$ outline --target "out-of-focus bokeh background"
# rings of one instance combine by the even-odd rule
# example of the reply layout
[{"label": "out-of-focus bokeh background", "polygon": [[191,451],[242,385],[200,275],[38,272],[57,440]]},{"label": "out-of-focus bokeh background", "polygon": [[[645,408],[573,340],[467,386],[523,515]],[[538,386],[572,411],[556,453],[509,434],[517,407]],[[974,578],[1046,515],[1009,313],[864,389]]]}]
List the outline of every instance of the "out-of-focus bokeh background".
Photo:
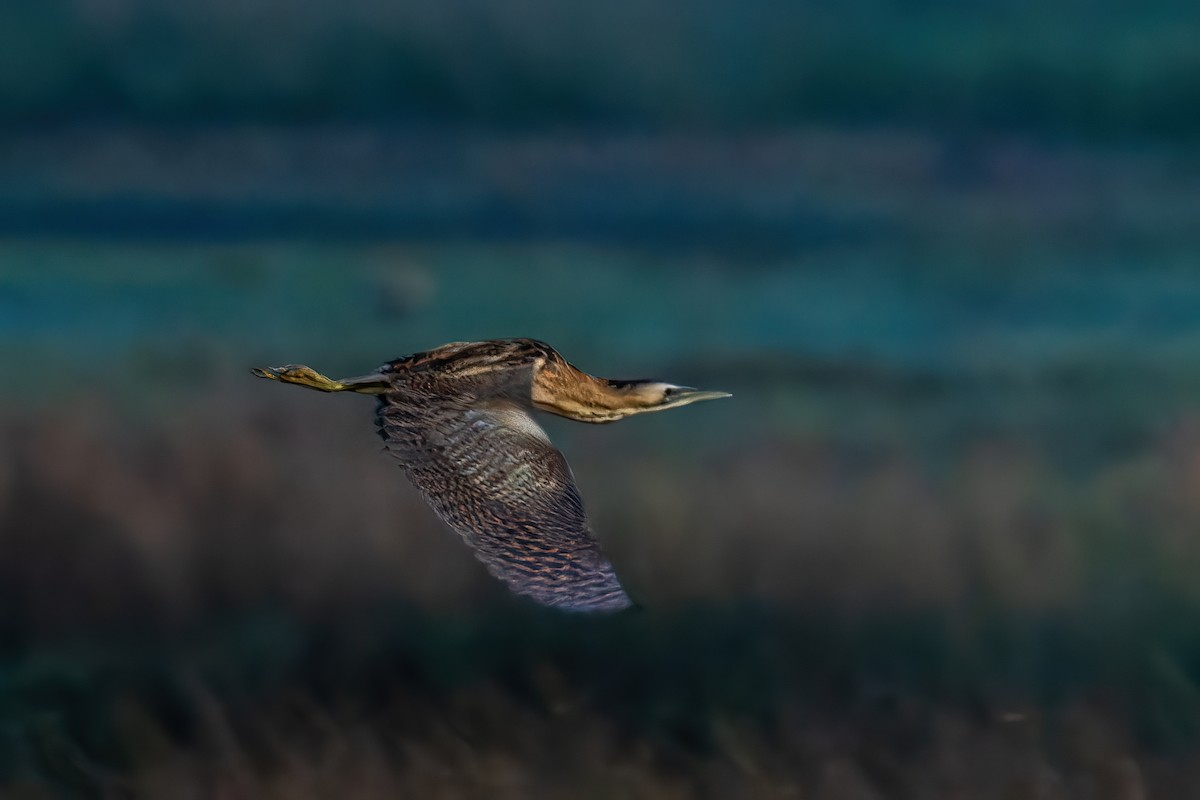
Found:
[{"label": "out-of-focus bokeh background", "polygon": [[[285,2],[281,0],[7,0],[0,8],[0,786],[3,797],[241,798],[526,797],[725,798],[1186,798],[1200,786],[1200,5],[1188,2],[784,2],[506,0]],[[436,520],[380,450],[367,398],[318,395],[252,380],[247,367],[300,361],[339,376],[454,339],[542,337],[584,369],[611,377],[652,377],[734,392],[734,399],[602,427],[545,421],[573,465],[599,536],[647,611],[601,619],[555,614],[508,596]]]}]

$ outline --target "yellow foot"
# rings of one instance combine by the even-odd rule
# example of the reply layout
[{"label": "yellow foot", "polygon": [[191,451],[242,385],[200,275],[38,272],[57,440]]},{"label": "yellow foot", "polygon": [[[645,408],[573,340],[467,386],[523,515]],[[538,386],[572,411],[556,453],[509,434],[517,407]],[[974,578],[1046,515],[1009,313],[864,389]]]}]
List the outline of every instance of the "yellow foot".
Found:
[{"label": "yellow foot", "polygon": [[258,377],[303,386],[320,391],[331,392],[350,391],[367,394],[378,394],[387,391],[389,384],[385,376],[377,374],[339,380],[333,380],[304,365],[288,365],[283,367],[265,368],[254,368],[250,371]]},{"label": "yellow foot", "polygon": [[329,378],[304,365],[288,365],[283,367],[265,368],[255,368],[251,370],[253,374],[259,377],[304,386],[321,391],[330,392],[342,391],[347,388],[344,383]]}]

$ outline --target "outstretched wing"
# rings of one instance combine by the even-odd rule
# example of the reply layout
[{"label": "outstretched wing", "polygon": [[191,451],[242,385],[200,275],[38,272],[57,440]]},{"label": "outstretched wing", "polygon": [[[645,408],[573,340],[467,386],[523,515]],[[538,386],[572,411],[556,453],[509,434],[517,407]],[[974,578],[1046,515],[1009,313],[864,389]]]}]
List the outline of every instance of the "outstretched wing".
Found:
[{"label": "outstretched wing", "polygon": [[377,420],[388,450],[399,459],[407,475],[441,519],[459,532],[492,574],[507,583],[512,590],[549,606],[578,611],[617,611],[632,604],[589,528],[579,494],[566,460],[524,408],[507,401],[457,404],[442,396],[412,395],[402,389],[380,395]]}]

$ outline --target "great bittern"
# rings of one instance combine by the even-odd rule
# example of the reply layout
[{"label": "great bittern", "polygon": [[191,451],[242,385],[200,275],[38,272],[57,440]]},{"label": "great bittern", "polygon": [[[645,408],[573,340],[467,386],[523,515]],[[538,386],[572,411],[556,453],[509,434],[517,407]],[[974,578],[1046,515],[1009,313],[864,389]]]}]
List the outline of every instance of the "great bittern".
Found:
[{"label": "great bittern", "polygon": [[328,392],[350,391],[378,395],[376,421],[387,447],[439,517],[462,535],[488,569],[515,592],[556,608],[584,611],[617,611],[632,604],[590,528],[569,465],[530,413],[535,408],[578,421],[603,424],[630,416],[730,396],[724,392],[706,391],[649,380],[617,381],[594,377],[574,367],[549,345],[528,338],[450,344],[386,363],[375,374],[335,381],[301,365],[252,370],[258,376]]}]

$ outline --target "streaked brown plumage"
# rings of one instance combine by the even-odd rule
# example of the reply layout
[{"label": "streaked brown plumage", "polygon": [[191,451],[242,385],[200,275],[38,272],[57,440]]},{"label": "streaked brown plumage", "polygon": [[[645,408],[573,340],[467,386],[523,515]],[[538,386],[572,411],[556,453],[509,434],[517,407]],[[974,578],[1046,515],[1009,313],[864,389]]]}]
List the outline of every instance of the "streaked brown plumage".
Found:
[{"label": "streaked brown plumage", "polygon": [[548,345],[528,338],[450,344],[386,363],[374,374],[336,382],[300,365],[254,370],[255,375],[324,391],[350,391],[378,395],[377,424],[388,449],[440,518],[461,534],[487,568],[513,590],[549,606],[580,611],[617,611],[632,604],[590,528],[569,466],[530,413],[534,408],[585,422],[611,422],[633,414],[660,410],[729,395],[650,381],[610,381],[579,371]]}]

